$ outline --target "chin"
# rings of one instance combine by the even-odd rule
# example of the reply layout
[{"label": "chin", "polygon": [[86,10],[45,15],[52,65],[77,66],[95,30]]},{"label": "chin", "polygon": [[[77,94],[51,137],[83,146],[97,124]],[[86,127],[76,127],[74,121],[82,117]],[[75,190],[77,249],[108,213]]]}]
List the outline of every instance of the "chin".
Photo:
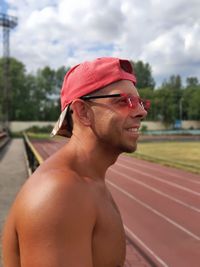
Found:
[{"label": "chin", "polygon": [[131,153],[132,153],[136,151],[136,148],[127,148],[127,149],[122,152]]},{"label": "chin", "polygon": [[137,149],[137,144],[133,144],[135,145],[128,145],[124,146],[126,145],[122,146],[121,147],[122,154],[123,152],[128,153],[132,153],[136,151]]}]

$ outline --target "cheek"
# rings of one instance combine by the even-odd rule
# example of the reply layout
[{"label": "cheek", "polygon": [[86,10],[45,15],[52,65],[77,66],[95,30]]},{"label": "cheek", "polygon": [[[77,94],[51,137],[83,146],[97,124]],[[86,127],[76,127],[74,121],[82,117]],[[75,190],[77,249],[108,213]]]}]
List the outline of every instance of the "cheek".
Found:
[{"label": "cheek", "polygon": [[116,133],[117,135],[122,131],[125,119],[125,118],[122,113],[107,112],[103,118],[102,120],[103,124],[102,124],[105,130],[113,135]]},{"label": "cheek", "polygon": [[95,115],[94,125],[93,126],[96,132],[97,133],[101,135],[105,135],[109,133],[111,133],[110,132],[116,123],[117,121],[115,114],[111,111],[104,111],[106,112],[101,112]]},{"label": "cheek", "polygon": [[108,134],[111,134],[112,136],[116,134],[119,137],[124,127],[126,120],[126,119],[128,116],[128,110],[123,108],[123,109],[114,110],[114,109],[95,110],[94,117],[94,121],[93,128],[98,135],[104,136]]}]

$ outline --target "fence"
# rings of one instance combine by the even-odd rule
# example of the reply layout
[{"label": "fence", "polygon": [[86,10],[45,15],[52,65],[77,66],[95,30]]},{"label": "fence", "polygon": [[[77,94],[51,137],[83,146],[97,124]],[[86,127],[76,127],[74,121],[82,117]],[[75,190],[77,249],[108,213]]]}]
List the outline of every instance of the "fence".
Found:
[{"label": "fence", "polygon": [[42,159],[30,141],[27,135],[25,134],[23,135],[25,147],[27,155],[29,166],[31,172],[34,172],[39,165],[41,164],[42,160]]}]

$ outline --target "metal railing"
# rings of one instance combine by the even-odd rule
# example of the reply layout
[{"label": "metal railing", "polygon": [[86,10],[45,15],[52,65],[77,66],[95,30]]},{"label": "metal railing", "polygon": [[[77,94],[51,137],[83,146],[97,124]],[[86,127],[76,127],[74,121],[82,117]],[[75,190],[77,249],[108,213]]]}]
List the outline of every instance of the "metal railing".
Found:
[{"label": "metal railing", "polygon": [[3,131],[1,132],[0,133],[0,151],[1,149],[2,148],[7,144],[10,139],[10,138],[7,132]]},{"label": "metal railing", "polygon": [[43,162],[43,160],[42,158],[34,147],[30,140],[29,141],[28,135],[24,133],[23,135],[25,147],[28,161],[29,167],[32,173],[36,170],[39,165]]}]

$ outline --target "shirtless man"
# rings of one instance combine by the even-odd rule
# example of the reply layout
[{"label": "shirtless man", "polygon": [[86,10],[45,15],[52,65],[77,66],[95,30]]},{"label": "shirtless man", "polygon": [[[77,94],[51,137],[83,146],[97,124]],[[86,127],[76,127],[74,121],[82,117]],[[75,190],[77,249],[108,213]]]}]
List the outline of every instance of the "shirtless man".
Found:
[{"label": "shirtless man", "polygon": [[116,58],[100,58],[90,62],[85,62],[72,68],[65,76],[61,93],[62,113],[53,131],[53,135],[58,134],[72,138],[61,149],[49,158],[34,172],[21,189],[12,207],[4,228],[3,243],[3,257],[4,267],[122,267],[125,259],[125,235],[121,218],[119,211],[105,183],[106,170],[114,163],[122,152],[134,152],[137,146],[138,132],[141,120],[147,115],[148,101],[141,100],[135,87],[136,80],[129,61]]}]

